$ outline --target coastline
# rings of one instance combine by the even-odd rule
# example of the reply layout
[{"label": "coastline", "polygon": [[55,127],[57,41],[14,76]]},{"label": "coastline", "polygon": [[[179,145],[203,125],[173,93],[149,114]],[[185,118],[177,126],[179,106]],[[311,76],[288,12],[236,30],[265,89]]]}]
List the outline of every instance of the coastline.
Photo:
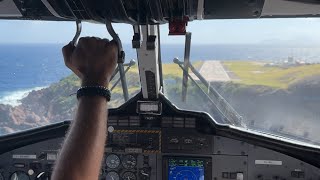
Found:
[{"label": "coastline", "polygon": [[1,92],[0,95],[0,104],[5,105],[9,105],[13,107],[15,107],[21,105],[21,101],[20,100],[28,96],[29,93],[33,91],[37,91],[49,87],[47,86],[39,86],[41,87],[37,87],[25,89],[12,91]]}]

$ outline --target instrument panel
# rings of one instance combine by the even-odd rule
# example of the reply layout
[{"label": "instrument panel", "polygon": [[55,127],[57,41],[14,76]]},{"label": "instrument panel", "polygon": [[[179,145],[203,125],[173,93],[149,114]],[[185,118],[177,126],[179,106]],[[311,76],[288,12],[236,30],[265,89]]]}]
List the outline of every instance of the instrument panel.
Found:
[{"label": "instrument panel", "polygon": [[210,158],[200,158],[194,157],[196,158],[188,157],[164,157],[163,160],[164,174],[163,172],[164,179],[172,180],[176,180],[193,179],[198,180],[211,179],[212,176],[211,171],[212,162]]},{"label": "instrument panel", "polygon": [[[193,129],[164,129],[155,130],[115,130],[109,133],[108,141],[110,142],[105,149],[105,154],[102,167],[100,173],[100,179],[107,180],[154,180],[158,179],[171,180],[215,180],[234,179],[238,180],[253,179],[261,180],[264,179],[306,179],[318,180],[320,177],[320,170],[312,165],[283,154],[264,148],[243,142],[224,137],[204,134],[198,132]],[[55,161],[58,157],[59,151],[63,138],[56,138],[25,146],[0,155],[0,179],[13,180],[27,180],[36,179],[49,180]],[[118,136],[120,132],[124,132],[120,139],[128,139],[126,140],[120,140]]]},{"label": "instrument panel", "polygon": [[[246,134],[246,138],[241,138],[242,134],[232,131],[225,133],[223,127],[213,126],[205,114],[176,110],[169,104],[163,104],[163,115],[140,115],[133,111],[137,108],[129,106],[136,104],[134,100],[127,105],[116,110],[109,110],[107,143],[100,173],[100,180],[227,180],[231,179],[240,180],[320,180],[320,170],[317,166],[318,157],[316,153],[303,151],[304,159],[299,158],[299,148],[286,146],[284,140],[281,144],[275,145],[277,139],[254,139],[254,135]],[[0,180],[31,180],[36,179],[49,180],[66,132],[70,123],[62,123],[21,133],[0,139]],[[315,161],[309,161],[308,157],[313,157]]]}]

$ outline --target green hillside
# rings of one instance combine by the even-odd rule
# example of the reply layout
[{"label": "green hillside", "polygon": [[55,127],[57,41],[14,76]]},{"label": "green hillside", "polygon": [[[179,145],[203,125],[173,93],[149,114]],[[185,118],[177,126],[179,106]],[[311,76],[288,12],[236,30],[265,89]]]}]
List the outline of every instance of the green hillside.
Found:
[{"label": "green hillside", "polygon": [[223,62],[223,65],[236,76],[239,80],[235,81],[238,83],[248,85],[261,85],[276,88],[286,89],[289,85],[305,78],[310,77],[316,75],[320,75],[320,64],[305,65],[289,67],[288,68],[276,67],[265,66],[265,64],[251,61],[230,61],[226,62]]},{"label": "green hillside", "polygon": [[[73,74],[62,79],[58,82],[53,84],[45,90],[48,92],[55,95],[52,99],[57,105],[57,111],[68,110],[72,106],[76,105],[76,98],[73,96],[69,96],[69,94],[75,93],[77,89],[80,85],[80,79]],[[137,64],[136,66],[131,67],[129,71],[126,74],[129,96],[132,97],[138,93],[141,89],[139,76]],[[174,79],[182,79],[182,71],[177,64],[171,63],[169,64],[163,64],[163,74],[165,79],[173,78]],[[111,101],[109,104],[109,108],[117,107],[124,103],[121,82],[119,82],[116,87],[112,91],[112,96]],[[111,88],[118,79],[120,75],[117,75],[110,83],[109,88]],[[194,66],[198,68],[201,67],[202,63],[201,61],[194,62]],[[180,87],[180,83],[178,86]]]}]

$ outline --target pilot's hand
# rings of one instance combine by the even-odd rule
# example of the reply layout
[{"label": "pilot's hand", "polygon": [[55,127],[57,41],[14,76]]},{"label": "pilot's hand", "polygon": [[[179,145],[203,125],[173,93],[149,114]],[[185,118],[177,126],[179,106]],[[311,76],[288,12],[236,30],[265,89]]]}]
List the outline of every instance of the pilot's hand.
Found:
[{"label": "pilot's hand", "polygon": [[111,77],[116,67],[117,60],[118,56],[118,51],[117,47],[116,42],[98,38],[94,37],[82,37],[75,48],[70,42],[68,45],[64,46],[62,50],[66,66],[72,70],[82,81],[82,86],[108,86]]}]

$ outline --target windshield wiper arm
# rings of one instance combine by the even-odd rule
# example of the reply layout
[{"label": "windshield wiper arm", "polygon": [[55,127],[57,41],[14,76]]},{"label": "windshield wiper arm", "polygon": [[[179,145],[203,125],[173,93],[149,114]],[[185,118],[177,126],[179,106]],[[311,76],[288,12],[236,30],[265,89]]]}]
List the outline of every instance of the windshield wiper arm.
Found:
[{"label": "windshield wiper arm", "polygon": [[188,87],[188,82],[189,68],[191,63],[190,62],[190,58],[191,40],[191,35],[193,35],[189,32],[186,32],[185,37],[185,44],[184,61],[184,67],[185,71],[183,71],[183,75],[182,90],[182,102],[186,102],[187,91]]},{"label": "windshield wiper arm", "polygon": [[[193,66],[190,62],[191,34],[192,33],[186,33],[185,49],[185,53],[184,62],[179,61],[179,59],[175,58],[174,58],[173,62],[179,65],[179,67],[183,70],[182,101],[186,103],[186,99],[188,84],[188,78],[190,78],[195,85],[202,91],[215,106],[217,110],[221,113],[228,122],[234,125],[241,126],[245,126],[242,121],[242,116],[238,114],[234,108],[220,95],[200,73]],[[207,93],[203,90],[199,84],[190,76],[189,72],[189,68],[198,78],[204,85],[207,89]]]},{"label": "windshield wiper arm", "polygon": [[182,65],[185,64],[176,58],[172,61],[180,66],[179,67],[184,71],[182,72],[187,74],[187,78],[190,78],[194,84],[198,87],[203,94],[205,94],[209,101],[211,102],[224,118],[224,120],[228,121],[229,123],[238,126],[246,127],[245,126],[242,121],[242,116],[238,114],[230,104],[212,87],[197,70],[193,67],[191,63],[189,65],[190,70],[192,71],[205,86],[208,90],[206,93],[197,82],[192,77],[187,71],[185,67]]},{"label": "windshield wiper arm", "polygon": [[[127,66],[126,70],[124,71],[125,75],[133,65],[134,66],[136,63],[134,59],[132,59],[129,63],[125,64],[123,64],[123,66]],[[121,79],[121,77],[119,77],[113,85],[110,90],[111,91],[117,86]],[[113,81],[113,79],[119,71],[119,67],[117,67],[112,76],[110,80],[110,83],[112,79]]]}]

